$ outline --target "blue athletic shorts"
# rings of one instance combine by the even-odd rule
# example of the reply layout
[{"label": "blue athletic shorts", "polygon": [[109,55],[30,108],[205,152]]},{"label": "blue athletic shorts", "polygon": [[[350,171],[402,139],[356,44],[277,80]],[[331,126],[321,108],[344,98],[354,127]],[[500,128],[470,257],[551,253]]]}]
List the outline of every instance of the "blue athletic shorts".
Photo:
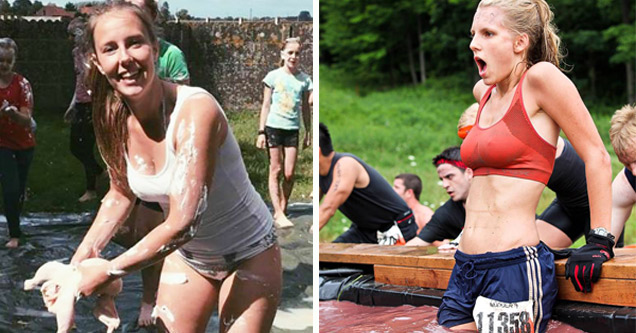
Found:
[{"label": "blue athletic shorts", "polygon": [[478,296],[482,296],[492,300],[509,303],[533,300],[534,332],[545,332],[557,294],[554,260],[553,256],[545,244],[541,243],[537,246],[526,246],[502,252],[470,255],[457,251],[455,255],[456,262],[448,286],[437,314],[439,324],[446,327],[450,327],[473,322],[473,311]]}]

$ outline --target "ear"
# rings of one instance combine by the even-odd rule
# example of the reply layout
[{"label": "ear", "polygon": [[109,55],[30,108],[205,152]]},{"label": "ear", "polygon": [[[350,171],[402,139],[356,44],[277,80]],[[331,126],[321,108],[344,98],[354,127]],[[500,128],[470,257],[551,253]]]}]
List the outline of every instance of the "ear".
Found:
[{"label": "ear", "polygon": [[468,169],[465,169],[464,173],[468,180],[472,180],[473,176],[473,170],[470,168],[466,168]]},{"label": "ear", "polygon": [[405,195],[408,197],[414,197],[412,198],[416,197],[414,195],[414,193],[412,189],[408,189],[405,191]]},{"label": "ear", "polygon": [[523,33],[515,37],[515,39],[513,49],[515,53],[520,53],[526,51],[529,46],[529,38],[527,34]]},{"label": "ear", "polygon": [[285,55],[284,50],[283,52],[281,49],[280,54],[281,59],[284,59],[285,57]]},{"label": "ear", "polygon": [[99,63],[95,54],[93,52],[90,57],[90,60],[95,66],[102,75],[105,75],[105,72]]}]

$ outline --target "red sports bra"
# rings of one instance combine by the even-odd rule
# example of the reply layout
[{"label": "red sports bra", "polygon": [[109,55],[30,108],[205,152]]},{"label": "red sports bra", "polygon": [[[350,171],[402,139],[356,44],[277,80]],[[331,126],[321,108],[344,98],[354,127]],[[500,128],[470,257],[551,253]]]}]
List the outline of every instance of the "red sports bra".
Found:
[{"label": "red sports bra", "polygon": [[511,104],[503,118],[488,128],[479,127],[479,121],[482,110],[491,95],[492,90],[495,86],[491,86],[481,100],[475,124],[461,146],[461,157],[463,162],[474,171],[474,176],[491,175],[500,175],[528,179],[547,184],[553,169],[555,159],[556,147],[543,139],[536,131],[532,125],[523,104],[522,91],[522,83],[525,75],[524,73],[517,87]]}]

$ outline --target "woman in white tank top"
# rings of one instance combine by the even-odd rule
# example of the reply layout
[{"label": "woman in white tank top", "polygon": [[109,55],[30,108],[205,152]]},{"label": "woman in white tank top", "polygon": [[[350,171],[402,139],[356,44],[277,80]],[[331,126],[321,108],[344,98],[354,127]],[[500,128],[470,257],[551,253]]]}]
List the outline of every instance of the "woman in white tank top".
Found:
[{"label": "woman in white tank top", "polygon": [[269,331],[279,302],[282,281],[280,251],[276,242],[271,215],[249,181],[237,144],[221,108],[213,97],[202,89],[175,85],[158,79],[154,65],[157,56],[158,44],[150,22],[137,7],[118,0],[107,5],[91,17],[87,33],[93,65],[92,85],[95,123],[98,145],[111,177],[110,189],[104,198],[94,222],[72,259],[73,264],[97,255],[118,230],[132,209],[136,198],[160,203],[164,211],[165,220],[125,253],[98,266],[81,267],[82,278],[77,294],[90,295],[109,281],[165,259],[153,314],[159,327],[170,332],[203,332],[212,313],[218,304],[220,331],[253,332]]}]

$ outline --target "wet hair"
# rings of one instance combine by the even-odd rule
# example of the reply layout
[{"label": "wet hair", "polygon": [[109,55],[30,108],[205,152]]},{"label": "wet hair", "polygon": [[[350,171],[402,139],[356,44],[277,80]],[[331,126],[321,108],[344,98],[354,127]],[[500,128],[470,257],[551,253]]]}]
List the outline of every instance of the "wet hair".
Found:
[{"label": "wet hair", "polygon": [[[437,167],[439,162],[443,160],[458,162],[463,165],[460,152],[460,147],[456,146],[446,148],[446,149],[432,159],[432,164]],[[454,164],[459,170],[465,171],[465,168],[462,168]]]},{"label": "wet hair", "polygon": [[609,130],[610,140],[616,154],[621,155],[634,148],[634,144],[636,143],[636,104],[632,105],[628,104],[615,112],[611,119],[611,125]]},{"label": "wet hair", "polygon": [[[158,1],[156,0],[143,0],[143,6],[146,8],[142,8],[150,17],[152,21],[155,21],[157,18],[159,10],[158,9]],[[135,4],[131,2],[133,0],[125,0],[131,4]]]},{"label": "wet hair", "polygon": [[123,100],[110,84],[105,76],[100,73],[93,62],[96,62],[94,33],[96,25],[106,14],[116,11],[128,11],[134,14],[140,21],[151,43],[157,43],[157,36],[153,29],[153,24],[148,15],[143,12],[140,8],[128,2],[121,0],[117,0],[107,3],[97,8],[96,13],[91,16],[88,23],[86,37],[86,44],[93,60],[89,71],[88,78],[92,93],[93,121],[98,149],[108,168],[111,179],[124,191],[130,191],[126,175],[125,152],[125,144],[128,140],[127,120],[131,112]]},{"label": "wet hair", "polygon": [[411,189],[417,201],[419,201],[420,196],[422,189],[422,183],[420,177],[414,174],[408,173],[404,173],[396,176],[395,179],[402,179],[405,189]]},{"label": "wet hair", "polygon": [[465,127],[470,125],[474,125],[479,107],[479,103],[473,103],[463,112],[458,121],[457,128],[458,130]]},{"label": "wet hair", "polygon": [[526,33],[529,38],[529,46],[526,55],[526,64],[528,68],[539,62],[544,61],[550,62],[559,68],[563,57],[560,38],[557,34],[557,29],[553,22],[554,15],[549,6],[545,0],[483,0],[479,3],[478,8],[489,6],[494,6],[500,8],[505,14],[504,25],[509,29],[518,34]]},{"label": "wet hair", "polygon": [[329,155],[334,151],[329,131],[326,125],[324,125],[321,121],[319,124],[319,145],[321,153],[324,157]]},{"label": "wet hair", "polygon": [[[300,46],[302,46],[301,42],[299,37],[292,37],[285,39],[285,40],[281,45],[281,49],[280,47],[281,52],[285,50],[287,46],[287,45],[296,43],[297,44]],[[280,68],[281,67],[284,66],[284,61],[282,58],[279,63]]]},{"label": "wet hair", "polygon": [[13,39],[6,37],[4,38],[0,38],[0,52],[4,53],[5,52],[9,52],[12,54],[13,62],[15,62],[17,55],[18,49],[17,45]]}]

